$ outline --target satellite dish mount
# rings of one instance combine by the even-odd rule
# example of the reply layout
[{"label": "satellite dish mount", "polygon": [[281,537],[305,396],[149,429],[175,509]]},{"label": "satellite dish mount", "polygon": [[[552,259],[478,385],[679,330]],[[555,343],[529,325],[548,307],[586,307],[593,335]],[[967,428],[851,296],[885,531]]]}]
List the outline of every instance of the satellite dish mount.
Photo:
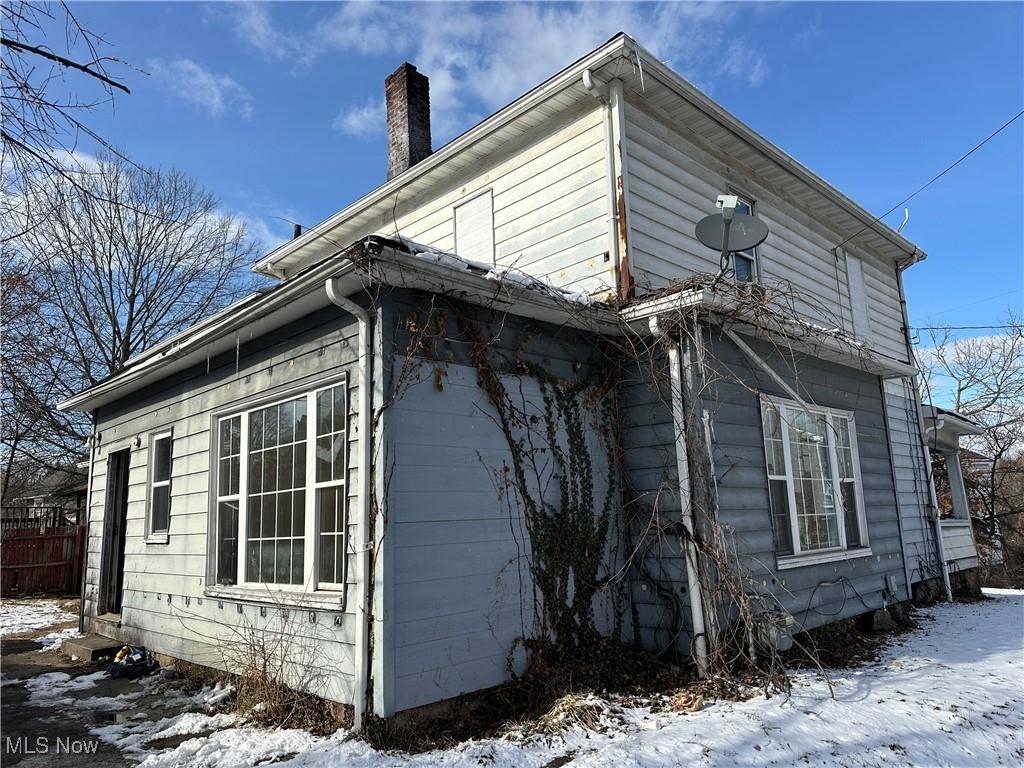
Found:
[{"label": "satellite dish mount", "polygon": [[695,233],[699,241],[710,249],[720,252],[723,269],[727,268],[730,253],[749,250],[764,242],[768,235],[768,229],[764,222],[751,215],[735,212],[740,200],[737,195],[719,195],[715,205],[723,212],[705,217],[697,223]]}]

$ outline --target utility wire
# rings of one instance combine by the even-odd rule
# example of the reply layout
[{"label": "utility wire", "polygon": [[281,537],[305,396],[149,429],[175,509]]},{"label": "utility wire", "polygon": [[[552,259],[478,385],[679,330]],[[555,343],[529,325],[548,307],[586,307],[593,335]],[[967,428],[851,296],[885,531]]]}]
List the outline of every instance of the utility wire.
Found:
[{"label": "utility wire", "polygon": [[955,326],[911,326],[915,330],[935,331],[948,330],[979,330],[992,329],[1001,330],[1020,329],[1022,325],[1007,325],[977,325]]},{"label": "utility wire", "polygon": [[874,219],[860,230],[851,235],[834,248],[837,249],[869,229],[910,200],[942,177],[974,153],[1009,126],[1024,114],[1024,110],[1021,110],[988,136],[922,186],[881,215]]}]

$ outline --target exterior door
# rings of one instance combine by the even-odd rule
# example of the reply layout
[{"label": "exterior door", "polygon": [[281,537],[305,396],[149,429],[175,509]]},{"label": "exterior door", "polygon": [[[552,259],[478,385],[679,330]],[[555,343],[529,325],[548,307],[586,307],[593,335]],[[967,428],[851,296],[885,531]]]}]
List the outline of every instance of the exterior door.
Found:
[{"label": "exterior door", "polygon": [[127,513],[128,475],[130,451],[126,449],[110,453],[107,462],[107,484],[103,534],[99,610],[99,614],[120,614],[121,610],[124,577],[125,533]]}]

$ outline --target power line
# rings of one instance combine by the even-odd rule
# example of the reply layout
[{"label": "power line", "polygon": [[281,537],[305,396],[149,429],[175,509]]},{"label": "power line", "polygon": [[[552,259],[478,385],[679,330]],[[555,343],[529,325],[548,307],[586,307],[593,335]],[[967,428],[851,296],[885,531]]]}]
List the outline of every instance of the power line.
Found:
[{"label": "power line", "polygon": [[854,238],[871,228],[877,223],[913,198],[969,157],[1024,114],[1022,109],[993,132],[922,186],[881,215],[877,217],[860,230],[849,236],[835,248],[841,247]]},{"label": "power line", "polygon": [[915,330],[935,331],[948,330],[982,330],[991,329],[1000,330],[1021,329],[1022,325],[1010,325],[1004,324],[1002,325],[979,325],[957,326],[910,326]]},{"label": "power line", "polygon": [[1020,292],[1023,288],[1018,287],[1000,294],[983,298],[972,302],[952,307],[949,307],[930,313],[932,315],[938,315],[970,307]]}]

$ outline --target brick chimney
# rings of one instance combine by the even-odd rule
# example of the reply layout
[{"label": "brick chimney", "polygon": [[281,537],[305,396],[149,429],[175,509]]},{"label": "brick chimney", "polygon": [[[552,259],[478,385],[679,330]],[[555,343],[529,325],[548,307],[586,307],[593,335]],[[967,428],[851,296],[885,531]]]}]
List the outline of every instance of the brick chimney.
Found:
[{"label": "brick chimney", "polygon": [[388,145],[388,166],[387,179],[391,179],[422,160],[431,154],[429,91],[429,79],[417,71],[416,67],[406,62],[385,80]]}]

